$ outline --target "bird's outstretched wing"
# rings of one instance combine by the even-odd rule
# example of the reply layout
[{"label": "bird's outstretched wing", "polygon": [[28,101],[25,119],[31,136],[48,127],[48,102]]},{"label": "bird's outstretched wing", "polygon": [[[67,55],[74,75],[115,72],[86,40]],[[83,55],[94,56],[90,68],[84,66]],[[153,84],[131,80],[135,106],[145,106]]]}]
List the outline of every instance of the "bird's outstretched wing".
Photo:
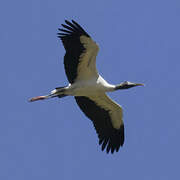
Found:
[{"label": "bird's outstretched wing", "polygon": [[93,123],[99,138],[99,144],[102,145],[102,149],[103,151],[106,147],[106,152],[109,153],[111,151],[112,154],[115,150],[118,151],[121,145],[122,146],[123,146],[124,140],[124,126],[122,118],[123,114],[122,112],[122,108],[117,103],[113,101],[112,101],[105,93],[97,96],[92,96],[88,97],[84,96],[75,97],[75,99],[80,108],[88,118],[92,120]]},{"label": "bird's outstretched wing", "polygon": [[68,79],[71,84],[75,82],[78,78],[78,80],[83,79],[85,80],[90,78],[93,76],[99,76],[97,75],[96,64],[96,56],[98,52],[99,48],[98,46],[84,30],[78,23],[73,20],[70,22],[66,20],[65,21],[66,25],[62,23],[62,25],[64,29],[59,29],[60,33],[58,33],[58,37],[61,39],[63,44],[66,51],[64,58],[64,61],[65,71]]}]

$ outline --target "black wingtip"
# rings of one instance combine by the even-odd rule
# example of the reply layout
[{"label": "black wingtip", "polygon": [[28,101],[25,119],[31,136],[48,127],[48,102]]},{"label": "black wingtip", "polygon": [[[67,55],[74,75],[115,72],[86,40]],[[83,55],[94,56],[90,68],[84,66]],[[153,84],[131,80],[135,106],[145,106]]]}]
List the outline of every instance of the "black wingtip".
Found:
[{"label": "black wingtip", "polygon": [[120,148],[121,147],[122,147],[124,143],[124,124],[122,124],[118,130],[114,130],[114,132],[112,136],[108,139],[101,139],[99,140],[99,144],[102,144],[102,152],[105,148],[106,150],[107,155],[110,151],[112,155],[115,151],[118,152]]},{"label": "black wingtip", "polygon": [[69,21],[65,19],[65,22],[66,24],[71,23]]},{"label": "black wingtip", "polygon": [[79,24],[74,20],[72,18],[71,22],[72,20],[72,23],[77,24]]},{"label": "black wingtip", "polygon": [[123,146],[125,138],[124,135],[125,134],[124,131],[124,125],[123,123],[120,127],[119,131],[120,137],[120,146]]},{"label": "black wingtip", "polygon": [[[60,25],[65,29],[59,28],[57,29],[61,32],[64,32],[69,33],[65,35],[71,35],[77,36],[84,35],[88,37],[90,37],[84,29],[74,20],[69,21],[65,19],[65,21],[64,19],[65,23]],[[63,36],[64,39],[65,34],[63,34],[63,35],[59,37],[61,38]]]}]

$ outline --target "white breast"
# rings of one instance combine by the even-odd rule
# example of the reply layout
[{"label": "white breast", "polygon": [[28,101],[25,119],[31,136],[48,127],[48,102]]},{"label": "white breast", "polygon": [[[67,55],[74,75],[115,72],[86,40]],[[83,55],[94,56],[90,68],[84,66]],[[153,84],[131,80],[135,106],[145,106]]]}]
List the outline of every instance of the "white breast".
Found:
[{"label": "white breast", "polygon": [[66,94],[76,96],[85,96],[98,94],[103,92],[113,91],[115,86],[110,84],[106,81],[99,75],[98,78],[94,78],[87,80],[89,81],[84,80],[78,81],[74,83],[67,88]]}]

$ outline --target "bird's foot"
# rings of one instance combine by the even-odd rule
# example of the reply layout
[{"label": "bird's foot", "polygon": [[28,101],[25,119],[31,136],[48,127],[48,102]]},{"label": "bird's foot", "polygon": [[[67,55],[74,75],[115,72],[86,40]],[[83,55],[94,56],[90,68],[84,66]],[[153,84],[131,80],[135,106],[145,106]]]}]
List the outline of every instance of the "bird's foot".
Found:
[{"label": "bird's foot", "polygon": [[30,99],[29,98],[29,102],[35,102],[33,101],[43,100],[47,98],[47,96],[36,96],[38,97],[34,97]]}]

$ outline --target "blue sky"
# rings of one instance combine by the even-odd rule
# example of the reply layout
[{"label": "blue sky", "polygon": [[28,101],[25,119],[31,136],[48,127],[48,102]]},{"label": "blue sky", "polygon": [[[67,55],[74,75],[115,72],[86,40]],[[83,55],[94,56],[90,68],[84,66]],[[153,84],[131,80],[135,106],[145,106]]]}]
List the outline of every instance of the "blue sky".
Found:
[{"label": "blue sky", "polygon": [[[179,175],[180,127],[179,111],[180,93],[180,0],[159,0],[97,1],[93,0],[89,1],[79,0],[74,1],[46,0],[34,0],[26,1],[22,0],[12,1],[7,0],[0,3],[0,20],[1,24],[0,33],[0,69],[1,94],[0,143],[0,179],[7,180],[48,180],[101,179],[105,180],[114,179],[130,179],[161,180],[178,179]],[[66,85],[67,81],[64,70],[63,63],[64,50],[60,40],[56,37],[57,29],[65,19],[74,19],[84,28],[99,45],[100,49],[97,59],[97,66],[100,73],[108,82],[115,84],[125,80],[144,83],[146,87],[139,87],[123,91],[118,91],[108,95],[121,104],[124,110],[125,136],[125,144],[119,152],[112,155],[101,151],[96,133],[91,123],[80,110],[72,97],[60,99],[53,99],[43,102],[28,103],[27,99],[33,96],[46,94],[56,87]]]}]

